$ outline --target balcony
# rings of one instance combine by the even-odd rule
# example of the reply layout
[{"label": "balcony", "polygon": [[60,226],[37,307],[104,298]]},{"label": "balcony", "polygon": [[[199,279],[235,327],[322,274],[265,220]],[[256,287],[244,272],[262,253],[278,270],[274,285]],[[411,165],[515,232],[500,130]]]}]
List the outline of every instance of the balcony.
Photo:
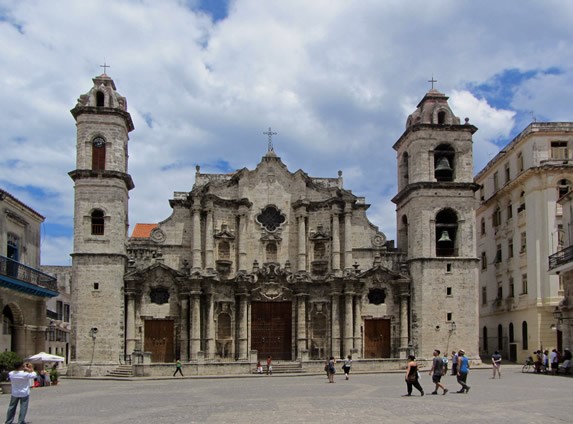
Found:
[{"label": "balcony", "polygon": [[56,278],[16,261],[0,255],[0,286],[9,288],[21,292],[43,297],[54,297],[58,295]]},{"label": "balcony", "polygon": [[549,256],[549,274],[558,274],[561,272],[571,270],[573,269],[573,245],[572,245]]}]

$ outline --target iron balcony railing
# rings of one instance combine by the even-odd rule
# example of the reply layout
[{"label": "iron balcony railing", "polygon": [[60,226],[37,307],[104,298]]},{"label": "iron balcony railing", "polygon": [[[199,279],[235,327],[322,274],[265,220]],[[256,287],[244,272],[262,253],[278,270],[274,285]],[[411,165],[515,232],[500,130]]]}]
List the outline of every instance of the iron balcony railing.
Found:
[{"label": "iron balcony railing", "polygon": [[38,270],[25,265],[6,257],[0,255],[0,275],[6,276],[14,279],[32,284],[52,291],[57,292],[57,279]]},{"label": "iron balcony railing", "polygon": [[572,245],[549,256],[549,269],[550,271],[560,266],[564,265],[573,261],[573,245]]}]

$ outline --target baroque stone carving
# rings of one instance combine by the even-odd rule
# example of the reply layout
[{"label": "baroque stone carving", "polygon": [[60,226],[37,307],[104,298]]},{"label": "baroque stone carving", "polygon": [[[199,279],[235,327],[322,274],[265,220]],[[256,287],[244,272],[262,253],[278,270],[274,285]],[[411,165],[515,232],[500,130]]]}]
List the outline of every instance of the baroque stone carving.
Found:
[{"label": "baroque stone carving", "polygon": [[159,228],[154,228],[151,232],[150,237],[154,242],[159,243],[163,243],[166,239],[166,234]]}]

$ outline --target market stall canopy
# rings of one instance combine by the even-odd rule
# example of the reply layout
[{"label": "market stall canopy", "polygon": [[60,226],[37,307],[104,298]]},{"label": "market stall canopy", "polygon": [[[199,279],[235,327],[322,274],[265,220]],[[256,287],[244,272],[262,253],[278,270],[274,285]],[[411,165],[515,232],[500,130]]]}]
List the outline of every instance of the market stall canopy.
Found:
[{"label": "market stall canopy", "polygon": [[39,353],[25,359],[25,361],[28,361],[33,363],[48,362],[64,362],[66,358],[59,356],[55,355],[44,352]]}]

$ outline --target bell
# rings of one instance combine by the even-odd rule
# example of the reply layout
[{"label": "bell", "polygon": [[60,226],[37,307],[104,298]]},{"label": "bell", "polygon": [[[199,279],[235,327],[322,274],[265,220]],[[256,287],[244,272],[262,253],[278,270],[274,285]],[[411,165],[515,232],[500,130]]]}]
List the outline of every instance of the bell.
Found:
[{"label": "bell", "polygon": [[448,159],[444,156],[445,157],[440,158],[435,169],[435,175],[436,177],[447,178],[451,177],[453,170],[450,166]]},{"label": "bell", "polygon": [[438,243],[452,242],[450,241],[452,241],[449,236],[449,234],[447,230],[443,230],[440,239],[439,238]]}]

